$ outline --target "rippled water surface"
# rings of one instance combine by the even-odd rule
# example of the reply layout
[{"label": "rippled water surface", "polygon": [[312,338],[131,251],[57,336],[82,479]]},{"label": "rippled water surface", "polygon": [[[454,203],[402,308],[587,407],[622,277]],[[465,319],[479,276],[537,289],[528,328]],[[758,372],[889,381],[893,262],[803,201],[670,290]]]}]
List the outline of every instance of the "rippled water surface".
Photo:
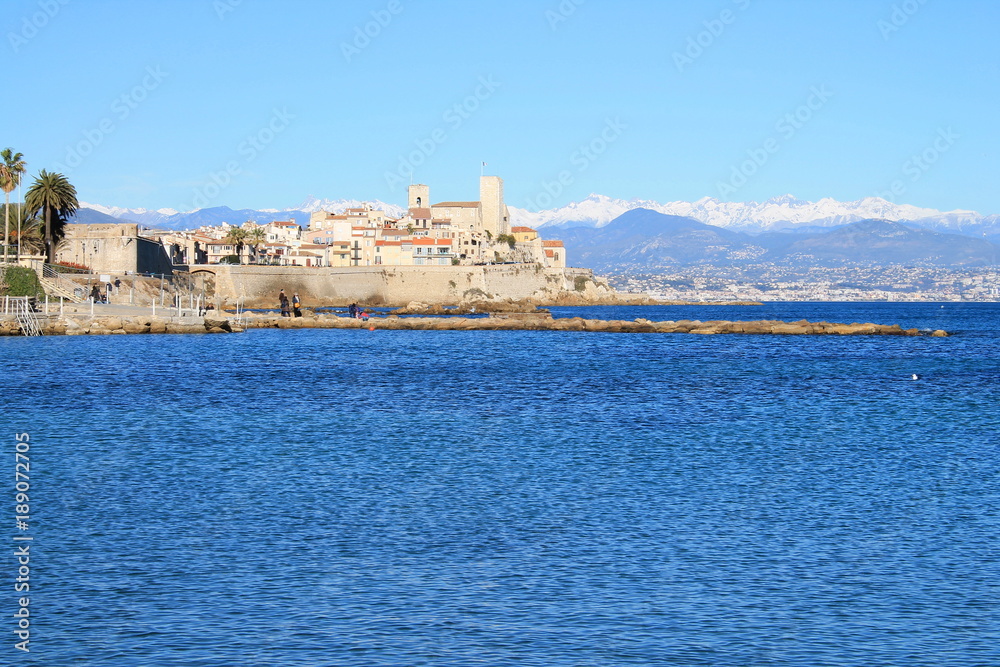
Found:
[{"label": "rippled water surface", "polygon": [[[554,309],[555,316],[668,319],[811,319],[866,321],[959,332],[952,338],[713,336],[552,332],[270,330],[227,336],[125,336],[0,339],[6,460],[13,470],[14,432],[31,433],[32,515],[31,664],[56,665],[1000,665],[998,440],[1000,428],[1000,306],[917,304],[773,304],[759,307]],[[26,661],[13,647],[15,593],[7,586],[0,662]],[[9,555],[2,576],[11,582],[17,567]]]}]

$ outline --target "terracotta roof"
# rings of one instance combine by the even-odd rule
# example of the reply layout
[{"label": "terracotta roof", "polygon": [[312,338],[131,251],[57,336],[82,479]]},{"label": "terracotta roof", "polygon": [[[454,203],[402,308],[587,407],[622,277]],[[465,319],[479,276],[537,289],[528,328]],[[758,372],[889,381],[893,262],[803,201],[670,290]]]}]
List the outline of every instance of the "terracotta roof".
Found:
[{"label": "terracotta roof", "polygon": [[274,221],[270,224],[277,226],[286,227],[298,227],[298,224],[293,221]]},{"label": "terracotta roof", "polygon": [[431,218],[431,208],[413,208],[409,209],[410,216],[416,219],[420,219]]},{"label": "terracotta roof", "polygon": [[537,233],[537,231],[529,227],[519,226],[510,228],[512,233]]},{"label": "terracotta roof", "polygon": [[564,247],[563,241],[559,240],[543,240],[542,243],[543,247]]},{"label": "terracotta roof", "polygon": [[548,257],[554,257],[554,251],[552,250],[545,250],[545,255]]},{"label": "terracotta roof", "polygon": [[467,201],[465,202],[454,201],[452,202],[444,202],[438,203],[433,205],[432,208],[445,207],[475,208],[479,207],[480,202],[476,201],[472,202]]}]

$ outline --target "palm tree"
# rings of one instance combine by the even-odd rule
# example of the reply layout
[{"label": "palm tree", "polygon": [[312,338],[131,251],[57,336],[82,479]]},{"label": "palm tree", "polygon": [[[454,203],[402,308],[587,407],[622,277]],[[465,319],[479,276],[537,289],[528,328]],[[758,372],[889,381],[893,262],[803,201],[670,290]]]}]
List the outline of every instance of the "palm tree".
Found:
[{"label": "palm tree", "polygon": [[14,153],[12,148],[7,148],[0,151],[0,186],[5,194],[5,219],[4,246],[4,262],[7,262],[9,242],[9,194],[17,187],[26,168],[22,152]]},{"label": "palm tree", "polygon": [[44,251],[44,241],[41,221],[34,214],[30,214],[23,207],[19,206],[17,208],[9,207],[11,222],[11,243],[18,245],[18,252],[24,251],[30,254],[38,254]]},{"label": "palm tree", "polygon": [[254,226],[246,233],[246,241],[253,249],[255,257],[257,259],[259,252],[259,247],[265,243],[266,239],[266,232],[264,228],[259,226]]},{"label": "palm tree", "polygon": [[232,244],[236,246],[236,255],[239,261],[242,262],[242,249],[248,237],[248,233],[245,229],[238,227],[231,227],[228,231],[224,239],[228,243]]},{"label": "palm tree", "polygon": [[76,191],[63,174],[50,173],[42,169],[26,194],[25,203],[29,214],[44,213],[46,254],[48,263],[54,263],[56,246],[64,235],[64,230],[67,219],[73,216],[79,208]]}]

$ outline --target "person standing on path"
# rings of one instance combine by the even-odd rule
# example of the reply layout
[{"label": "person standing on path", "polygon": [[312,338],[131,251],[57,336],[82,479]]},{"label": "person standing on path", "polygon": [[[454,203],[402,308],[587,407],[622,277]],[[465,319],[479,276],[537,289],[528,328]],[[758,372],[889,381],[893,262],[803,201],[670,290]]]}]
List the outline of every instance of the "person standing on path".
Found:
[{"label": "person standing on path", "polygon": [[301,306],[301,302],[299,294],[295,292],[292,299],[292,304],[294,315],[297,318],[302,317]]},{"label": "person standing on path", "polygon": [[289,300],[283,289],[279,292],[279,299],[281,315],[283,317],[290,317]]}]

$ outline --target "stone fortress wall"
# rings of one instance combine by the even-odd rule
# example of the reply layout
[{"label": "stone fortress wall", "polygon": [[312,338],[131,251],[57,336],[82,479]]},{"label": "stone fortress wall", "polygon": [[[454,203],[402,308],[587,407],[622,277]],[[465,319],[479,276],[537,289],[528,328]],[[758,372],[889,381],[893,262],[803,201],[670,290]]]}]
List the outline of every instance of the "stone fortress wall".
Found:
[{"label": "stone fortress wall", "polygon": [[392,266],[311,268],[240,265],[215,265],[193,268],[192,276],[214,280],[215,296],[229,304],[241,299],[247,306],[275,307],[279,290],[284,289],[288,295],[298,292],[306,306],[335,305],[355,302],[370,305],[405,305],[413,301],[449,305],[461,302],[502,298],[554,300],[568,292],[596,298],[613,292],[588,269],[544,268],[534,264],[479,266]]}]

